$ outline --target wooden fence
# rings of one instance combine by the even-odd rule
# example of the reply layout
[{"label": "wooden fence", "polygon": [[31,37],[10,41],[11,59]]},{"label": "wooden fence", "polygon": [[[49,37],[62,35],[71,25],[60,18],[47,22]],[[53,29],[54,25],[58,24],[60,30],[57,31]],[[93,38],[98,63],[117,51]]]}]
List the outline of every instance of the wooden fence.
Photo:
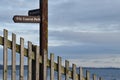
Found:
[{"label": "wooden fence", "polygon": [[[3,62],[4,66],[3,71],[3,80],[7,80],[8,66],[7,68],[8,64],[8,50],[9,48],[12,52],[12,59],[11,57],[12,65],[11,76],[11,80],[16,80],[16,54],[20,53],[20,72],[19,76],[20,78],[18,79],[23,80],[24,80],[24,57],[27,57],[28,63],[28,75],[27,80],[40,80],[39,73],[39,67],[41,63],[42,65],[43,61],[42,63],[42,57],[43,56],[39,55],[39,47],[37,45],[33,45],[32,42],[28,41],[28,49],[24,47],[24,39],[22,38],[20,38],[20,45],[16,44],[16,36],[13,32],[12,35],[12,41],[8,40],[8,31],[4,29],[4,33],[2,38],[0,35],[0,45],[3,45]],[[90,72],[88,71],[86,71],[86,75],[83,75],[83,72],[82,67],[79,67],[79,72],[78,74],[76,70],[76,66],[74,63],[72,66],[72,71],[69,66],[69,61],[66,60],[65,62],[65,66],[66,67],[62,66],[62,58],[58,56],[57,62],[58,63],[54,62],[54,54],[51,54],[49,59],[45,56],[44,55],[45,62],[44,62],[44,67],[49,68],[50,68],[50,79],[48,80],[54,80],[54,75],[56,70],[57,72],[57,78],[58,80],[62,80],[62,75],[65,75],[65,80],[70,80],[68,79],[77,80],[91,80],[90,77]],[[94,74],[92,78],[92,80],[102,80],[102,78],[97,78],[95,74]],[[48,79],[47,78],[47,71],[45,71],[44,76],[45,77],[44,80]]]}]

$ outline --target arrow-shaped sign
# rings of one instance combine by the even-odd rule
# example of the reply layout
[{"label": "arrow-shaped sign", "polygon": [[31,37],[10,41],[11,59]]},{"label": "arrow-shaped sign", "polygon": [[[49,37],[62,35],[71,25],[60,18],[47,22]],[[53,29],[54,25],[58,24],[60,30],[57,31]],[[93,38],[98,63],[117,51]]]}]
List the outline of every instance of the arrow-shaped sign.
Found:
[{"label": "arrow-shaped sign", "polygon": [[17,23],[40,23],[40,16],[26,16],[16,15],[13,17],[13,21]]}]

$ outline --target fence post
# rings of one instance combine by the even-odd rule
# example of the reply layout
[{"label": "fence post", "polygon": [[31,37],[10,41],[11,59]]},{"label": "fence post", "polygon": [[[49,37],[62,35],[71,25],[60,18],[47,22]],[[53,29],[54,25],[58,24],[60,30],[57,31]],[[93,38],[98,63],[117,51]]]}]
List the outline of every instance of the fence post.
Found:
[{"label": "fence post", "polygon": [[11,80],[16,80],[16,35],[12,33],[12,73]]},{"label": "fence post", "polygon": [[83,71],[81,66],[79,69],[80,70],[79,73],[79,80],[82,80],[83,76]]},{"label": "fence post", "polygon": [[34,80],[39,80],[39,48],[40,47],[36,46],[36,50],[35,54],[36,52],[35,57],[36,65],[35,63],[36,69],[35,67],[36,71],[35,69],[36,73],[36,79]]},{"label": "fence post", "polygon": [[24,80],[24,39],[22,38],[20,38],[20,80]]},{"label": "fence post", "polygon": [[32,80],[32,43],[30,42],[28,42],[28,80]]},{"label": "fence post", "polygon": [[[32,71],[32,80],[35,80],[36,79],[36,66],[35,66],[36,65],[36,61],[35,60],[32,60],[32,68],[31,68],[31,71]],[[36,47],[34,47],[35,49],[32,49],[36,53],[36,50],[35,49],[36,49]],[[36,54],[34,54],[34,57],[36,56]],[[33,47],[32,47],[33,48]]]},{"label": "fence post", "polygon": [[61,67],[62,61],[61,57],[58,56],[58,80],[61,80],[61,76],[62,78],[61,73]]},{"label": "fence post", "polygon": [[66,75],[65,73],[66,77],[65,75],[65,80],[69,80],[69,61],[66,60],[65,63],[66,70],[65,71]]},{"label": "fence post", "polygon": [[96,76],[97,75],[93,74],[93,80],[96,80]]},{"label": "fence post", "polygon": [[76,65],[74,64],[72,65],[73,71],[73,80],[76,80]]},{"label": "fence post", "polygon": [[54,54],[50,54],[50,61],[51,59],[50,65],[50,69],[51,67],[50,72],[50,80],[54,80]]},{"label": "fence post", "polygon": [[86,71],[86,80],[90,80],[90,72],[88,71]]},{"label": "fence post", "polygon": [[4,35],[3,48],[3,62],[4,66],[3,71],[3,80],[7,80],[7,71],[8,73],[7,68],[7,62],[8,64],[7,60],[8,62],[8,57],[7,44],[8,35],[8,31],[4,29],[4,33],[3,37]]},{"label": "fence post", "polygon": [[99,80],[103,80],[101,76],[99,79]]},{"label": "fence post", "polygon": [[31,50],[34,50],[35,54],[34,53],[35,60],[32,60],[32,80],[39,80],[40,79],[39,74],[39,55],[40,57],[39,52],[39,47],[37,46],[33,47],[36,48]]}]

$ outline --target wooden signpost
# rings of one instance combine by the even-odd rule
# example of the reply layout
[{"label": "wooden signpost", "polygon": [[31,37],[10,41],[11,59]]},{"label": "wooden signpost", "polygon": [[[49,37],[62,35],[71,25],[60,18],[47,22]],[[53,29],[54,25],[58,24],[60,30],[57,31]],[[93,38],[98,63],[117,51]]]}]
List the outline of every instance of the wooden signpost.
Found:
[{"label": "wooden signpost", "polygon": [[[41,57],[42,55],[42,64],[40,65],[40,69],[39,73],[40,71],[39,75],[40,73],[39,78],[40,76],[39,80],[47,80],[47,73],[46,75],[47,70],[47,66],[46,62],[47,64],[48,50],[48,0],[39,0],[39,9],[29,10],[28,12],[28,16],[19,15],[15,15],[13,18],[13,21],[16,23],[38,23],[40,24],[40,28],[39,32],[40,30],[39,38],[40,36],[39,42],[40,46],[40,50],[39,50],[40,52]],[[34,75],[31,76],[33,76],[32,79],[33,80],[38,80],[34,78]],[[31,74],[35,74],[33,67],[32,69],[33,73]],[[35,62],[33,61],[32,65],[34,66]]]},{"label": "wooden signpost", "polygon": [[47,73],[46,75],[47,69],[47,63],[46,65],[48,54],[48,0],[40,0],[39,4],[41,5],[39,5],[40,11],[40,15],[41,19],[40,17],[42,25],[41,23],[40,25],[40,41],[41,39],[40,44],[40,55],[42,55],[43,59],[42,57],[42,62],[43,62],[40,68],[40,76],[41,80],[47,80]]}]

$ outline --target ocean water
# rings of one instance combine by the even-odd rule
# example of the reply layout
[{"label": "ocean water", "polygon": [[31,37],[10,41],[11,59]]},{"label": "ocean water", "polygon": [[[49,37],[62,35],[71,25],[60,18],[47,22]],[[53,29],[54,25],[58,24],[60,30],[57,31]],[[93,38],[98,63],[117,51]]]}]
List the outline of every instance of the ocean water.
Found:
[{"label": "ocean water", "polygon": [[[91,80],[92,80],[92,74],[94,74],[94,72],[97,76],[98,77],[103,77],[104,80],[120,80],[120,68],[84,68],[83,71],[85,77],[85,74],[86,70],[90,71],[91,76],[90,74]],[[8,72],[8,80],[11,80],[11,69],[9,69]],[[1,68],[0,71],[0,80],[3,80],[3,72]],[[25,69],[24,74],[24,80],[27,80],[27,69]],[[16,80],[19,80],[19,70],[17,70],[16,73]],[[50,71],[48,68],[48,75],[47,79],[50,80]],[[57,72],[55,72],[55,80],[57,80]],[[65,76],[63,74],[62,76],[62,80],[65,80]],[[78,69],[77,72],[79,71]]]},{"label": "ocean water", "polygon": [[94,75],[94,73],[99,77],[103,77],[103,80],[120,80],[120,75],[119,77],[120,73],[120,68],[86,68],[85,67],[84,72],[87,70],[89,70],[91,74],[91,78],[93,73]]}]

